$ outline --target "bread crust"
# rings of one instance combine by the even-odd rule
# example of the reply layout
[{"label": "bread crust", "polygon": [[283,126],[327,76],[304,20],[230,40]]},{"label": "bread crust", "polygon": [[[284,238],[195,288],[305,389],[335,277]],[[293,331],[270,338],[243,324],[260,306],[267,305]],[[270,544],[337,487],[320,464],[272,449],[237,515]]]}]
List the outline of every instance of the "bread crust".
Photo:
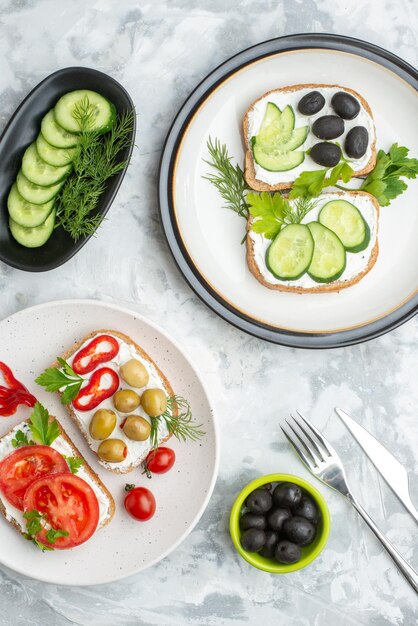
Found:
[{"label": "bread crust", "polygon": [[[249,114],[258,102],[272,93],[280,92],[291,93],[306,88],[310,89],[335,88],[349,93],[358,99],[365,110],[370,117],[374,125],[373,115],[370,107],[367,101],[357,92],[353,89],[336,84],[315,84],[301,84],[274,89],[265,93],[252,103],[245,112],[243,120],[243,125],[245,148],[245,177],[246,181],[251,188],[257,191],[273,191],[290,189],[295,181],[292,181],[271,185],[263,181],[258,180],[256,177],[253,155],[249,141]],[[367,164],[360,170],[354,172],[354,176],[362,176],[368,174],[374,167],[376,163],[376,131],[371,146],[371,155]]]},{"label": "bread crust", "polygon": [[[149,355],[127,335],[118,331],[106,329],[101,329],[93,331],[85,336],[64,353],[62,357],[65,361],[71,358],[81,347],[85,342],[99,335],[105,334],[109,334],[117,337],[123,341],[133,346],[140,356],[154,366],[158,374],[162,381],[166,391],[169,396],[173,396],[174,392],[167,378]],[[145,457],[140,457],[128,467],[111,467],[107,464],[103,464],[97,456],[99,463],[108,470],[118,474],[125,474],[131,472],[142,463]],[[78,418],[70,403],[65,405],[68,412],[71,417],[83,434],[89,446],[96,456],[98,455],[91,445],[89,439],[88,434],[82,422]],[[173,435],[169,434],[167,437],[161,440],[160,444],[164,443]],[[55,367],[60,367],[57,362],[52,365]]]},{"label": "bread crust", "polygon": [[[254,254],[254,243],[251,237],[246,236],[246,260],[250,271],[259,282],[266,287],[272,290],[301,294],[310,293],[321,293],[338,292],[351,286],[359,282],[372,268],[376,262],[379,250],[378,239],[378,230],[380,211],[380,207],[374,196],[362,191],[352,191],[349,195],[356,196],[367,196],[374,206],[377,214],[377,228],[376,241],[370,255],[369,260],[365,268],[349,281],[343,281],[337,280],[331,283],[318,284],[318,286],[308,288],[300,286],[292,286],[284,284],[279,284],[269,283],[261,273],[255,261]],[[333,192],[325,195],[337,197],[345,195],[343,192]],[[247,221],[247,233],[251,230],[252,218]]]},{"label": "bread crust", "polygon": [[[56,419],[60,429],[60,434],[70,447],[72,452],[72,456],[83,460],[83,468],[92,480],[103,492],[107,496],[109,503],[109,509],[107,517],[102,521],[97,530],[107,525],[113,518],[115,511],[115,503],[113,497],[110,492],[98,476],[91,467],[70,438],[59,421],[55,416],[50,415],[50,421]],[[7,520],[6,513],[6,509],[1,499],[0,502],[0,514],[24,537],[25,533],[15,519]],[[10,429],[0,440],[22,424],[29,424],[31,419],[28,419]]]}]

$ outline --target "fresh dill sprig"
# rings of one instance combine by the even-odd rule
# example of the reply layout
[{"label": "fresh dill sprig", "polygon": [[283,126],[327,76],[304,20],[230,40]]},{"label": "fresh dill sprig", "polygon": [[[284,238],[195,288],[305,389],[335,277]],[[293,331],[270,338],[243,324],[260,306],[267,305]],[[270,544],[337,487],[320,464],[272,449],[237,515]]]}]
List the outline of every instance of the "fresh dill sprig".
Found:
[{"label": "fresh dill sprig", "polygon": [[80,237],[93,234],[104,217],[96,211],[99,200],[105,190],[108,179],[124,169],[127,162],[120,159],[120,152],[130,145],[134,116],[133,112],[126,112],[116,118],[114,125],[109,132],[104,135],[92,130],[92,109],[89,104],[88,98],[84,98],[75,107],[73,115],[77,120],[81,129],[80,138],[73,160],[73,166],[74,170],[65,183],[58,197],[56,226],[61,226],[69,233],[73,240],[77,241]]},{"label": "fresh dill sprig", "polygon": [[216,137],[214,142],[210,136],[207,142],[207,146],[210,156],[209,160],[203,159],[208,165],[214,169],[217,173],[209,173],[203,177],[214,185],[219,192],[225,203],[223,207],[232,210],[247,220],[249,215],[248,205],[245,197],[245,193],[249,188],[245,180],[243,171],[238,164],[234,166],[231,162],[232,157],[228,153],[227,146],[221,143]]},{"label": "fresh dill sprig", "polygon": [[180,396],[175,395],[168,398],[166,411],[158,417],[151,417],[151,430],[150,437],[151,445],[155,450],[158,446],[159,425],[164,422],[167,429],[170,435],[174,435],[180,441],[185,441],[188,439],[196,441],[206,433],[200,429],[202,425],[197,425],[193,422],[193,418],[190,405],[186,399]]}]

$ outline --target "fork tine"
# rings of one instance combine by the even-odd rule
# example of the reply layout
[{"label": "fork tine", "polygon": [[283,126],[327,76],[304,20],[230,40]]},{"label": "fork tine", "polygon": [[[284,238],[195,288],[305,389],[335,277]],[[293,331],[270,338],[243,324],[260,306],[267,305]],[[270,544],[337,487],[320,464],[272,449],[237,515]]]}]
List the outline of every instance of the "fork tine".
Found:
[{"label": "fork tine", "polygon": [[313,465],[313,461],[310,461],[303,451],[295,442],[282,426],[280,426],[281,429],[283,433],[291,445],[295,450],[307,467],[308,469],[312,471],[314,466],[315,468],[317,464]]},{"label": "fork tine", "polygon": [[302,447],[302,449],[296,444],[294,439],[287,433],[288,438],[292,444],[302,457],[302,452],[307,460],[308,466],[312,469],[313,465],[316,469],[318,466],[318,460],[315,456],[312,451],[307,445],[306,443],[295,430],[290,423],[286,419],[285,421],[288,427],[292,431],[294,435],[300,443]]},{"label": "fork tine", "polygon": [[292,418],[295,423],[299,429],[312,445],[314,448],[318,456],[323,463],[324,460],[324,456],[323,451],[320,446],[307,431],[293,415],[291,415]]},{"label": "fork tine", "polygon": [[332,452],[330,449],[330,444],[326,441],[321,433],[317,430],[315,426],[308,421],[301,412],[297,409],[297,412],[300,417],[315,435],[325,450],[328,456],[330,457],[332,456]]}]

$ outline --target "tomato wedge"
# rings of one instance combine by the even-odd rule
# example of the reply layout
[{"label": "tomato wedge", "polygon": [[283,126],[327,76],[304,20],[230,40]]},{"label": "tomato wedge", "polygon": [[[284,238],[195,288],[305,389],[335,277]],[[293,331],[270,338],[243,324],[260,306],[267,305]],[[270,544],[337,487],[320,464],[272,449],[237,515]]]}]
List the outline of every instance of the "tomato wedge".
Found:
[{"label": "tomato wedge", "polygon": [[119,351],[119,345],[116,339],[109,335],[100,335],[94,338],[75,355],[72,365],[72,369],[78,374],[85,374],[94,370],[98,365],[109,361],[115,357]]},{"label": "tomato wedge", "polygon": [[56,530],[63,530],[68,532],[68,536],[57,538],[54,544],[49,543],[46,538],[46,529],[39,532],[36,538],[42,543],[55,549],[66,549],[80,545],[89,539],[94,534],[99,522],[99,504],[95,492],[83,479],[70,473],[62,473],[39,478],[30,485],[26,492],[24,499],[24,511],[36,510],[45,515],[47,524]]},{"label": "tomato wedge", "polygon": [[12,505],[20,510],[24,510],[23,499],[27,489],[33,481],[45,475],[60,473],[70,472],[68,464],[62,455],[57,451],[49,446],[41,445],[22,446],[4,458],[0,463],[0,492]]}]

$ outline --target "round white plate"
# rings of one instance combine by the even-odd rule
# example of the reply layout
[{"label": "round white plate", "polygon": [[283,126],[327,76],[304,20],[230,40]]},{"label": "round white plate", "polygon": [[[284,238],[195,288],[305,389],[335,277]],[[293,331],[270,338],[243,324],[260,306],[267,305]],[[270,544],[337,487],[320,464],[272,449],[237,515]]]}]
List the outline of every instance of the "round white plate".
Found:
[{"label": "round white plate", "polygon": [[[410,148],[410,156],[418,157],[418,135],[416,121],[418,99],[412,74],[408,83],[403,61],[371,45],[340,37],[319,34],[287,37],[262,44],[241,53],[218,68],[199,86],[180,112],[168,138],[161,168],[160,201],[167,238],[177,261],[191,285],[215,311],[243,329],[269,340],[308,347],[327,347],[352,343],[381,334],[411,316],[416,305],[418,280],[418,248],[416,241],[418,230],[417,192],[418,181],[408,181],[408,191],[382,209],[379,230],[380,252],[375,266],[359,283],[338,293],[297,294],[272,291],[260,284],[249,271],[245,258],[245,246],[239,245],[245,232],[245,220],[225,208],[218,192],[204,177],[211,169],[203,160],[209,158],[206,146],[208,138],[217,138],[226,145],[234,163],[243,164],[242,118],[249,105],[262,94],[274,88],[304,83],[340,84],[358,91],[369,102],[375,119],[378,149],[386,150],[395,142]],[[396,71],[388,70],[389,63]]]},{"label": "round white plate", "polygon": [[[66,585],[88,585],[111,582],[136,573],[156,563],[178,546],[199,520],[208,502],[215,483],[218,465],[217,429],[210,400],[198,373],[179,345],[162,330],[134,312],[112,305],[90,300],[67,300],[48,303],[23,310],[0,322],[0,359],[9,365],[14,373],[61,422],[83,455],[112,493],[116,504],[116,513],[111,523],[99,531],[85,544],[72,550],[43,553],[21,537],[4,518],[0,516],[0,562],[18,572],[43,581]],[[177,458],[174,468],[165,475],[155,476],[149,481],[138,469],[124,476],[117,475],[101,467],[82,436],[55,394],[47,393],[32,381],[74,342],[93,330],[102,328],[118,330],[132,337],[156,362],[169,379],[176,393],[188,399],[197,422],[202,424],[206,433],[200,442],[179,443],[173,436],[168,445],[175,450]],[[148,523],[136,522],[127,515],[123,507],[125,483],[147,486],[154,493],[157,503],[157,513]],[[16,416],[0,419],[0,437],[20,421],[29,417],[30,409],[20,406]]]}]

